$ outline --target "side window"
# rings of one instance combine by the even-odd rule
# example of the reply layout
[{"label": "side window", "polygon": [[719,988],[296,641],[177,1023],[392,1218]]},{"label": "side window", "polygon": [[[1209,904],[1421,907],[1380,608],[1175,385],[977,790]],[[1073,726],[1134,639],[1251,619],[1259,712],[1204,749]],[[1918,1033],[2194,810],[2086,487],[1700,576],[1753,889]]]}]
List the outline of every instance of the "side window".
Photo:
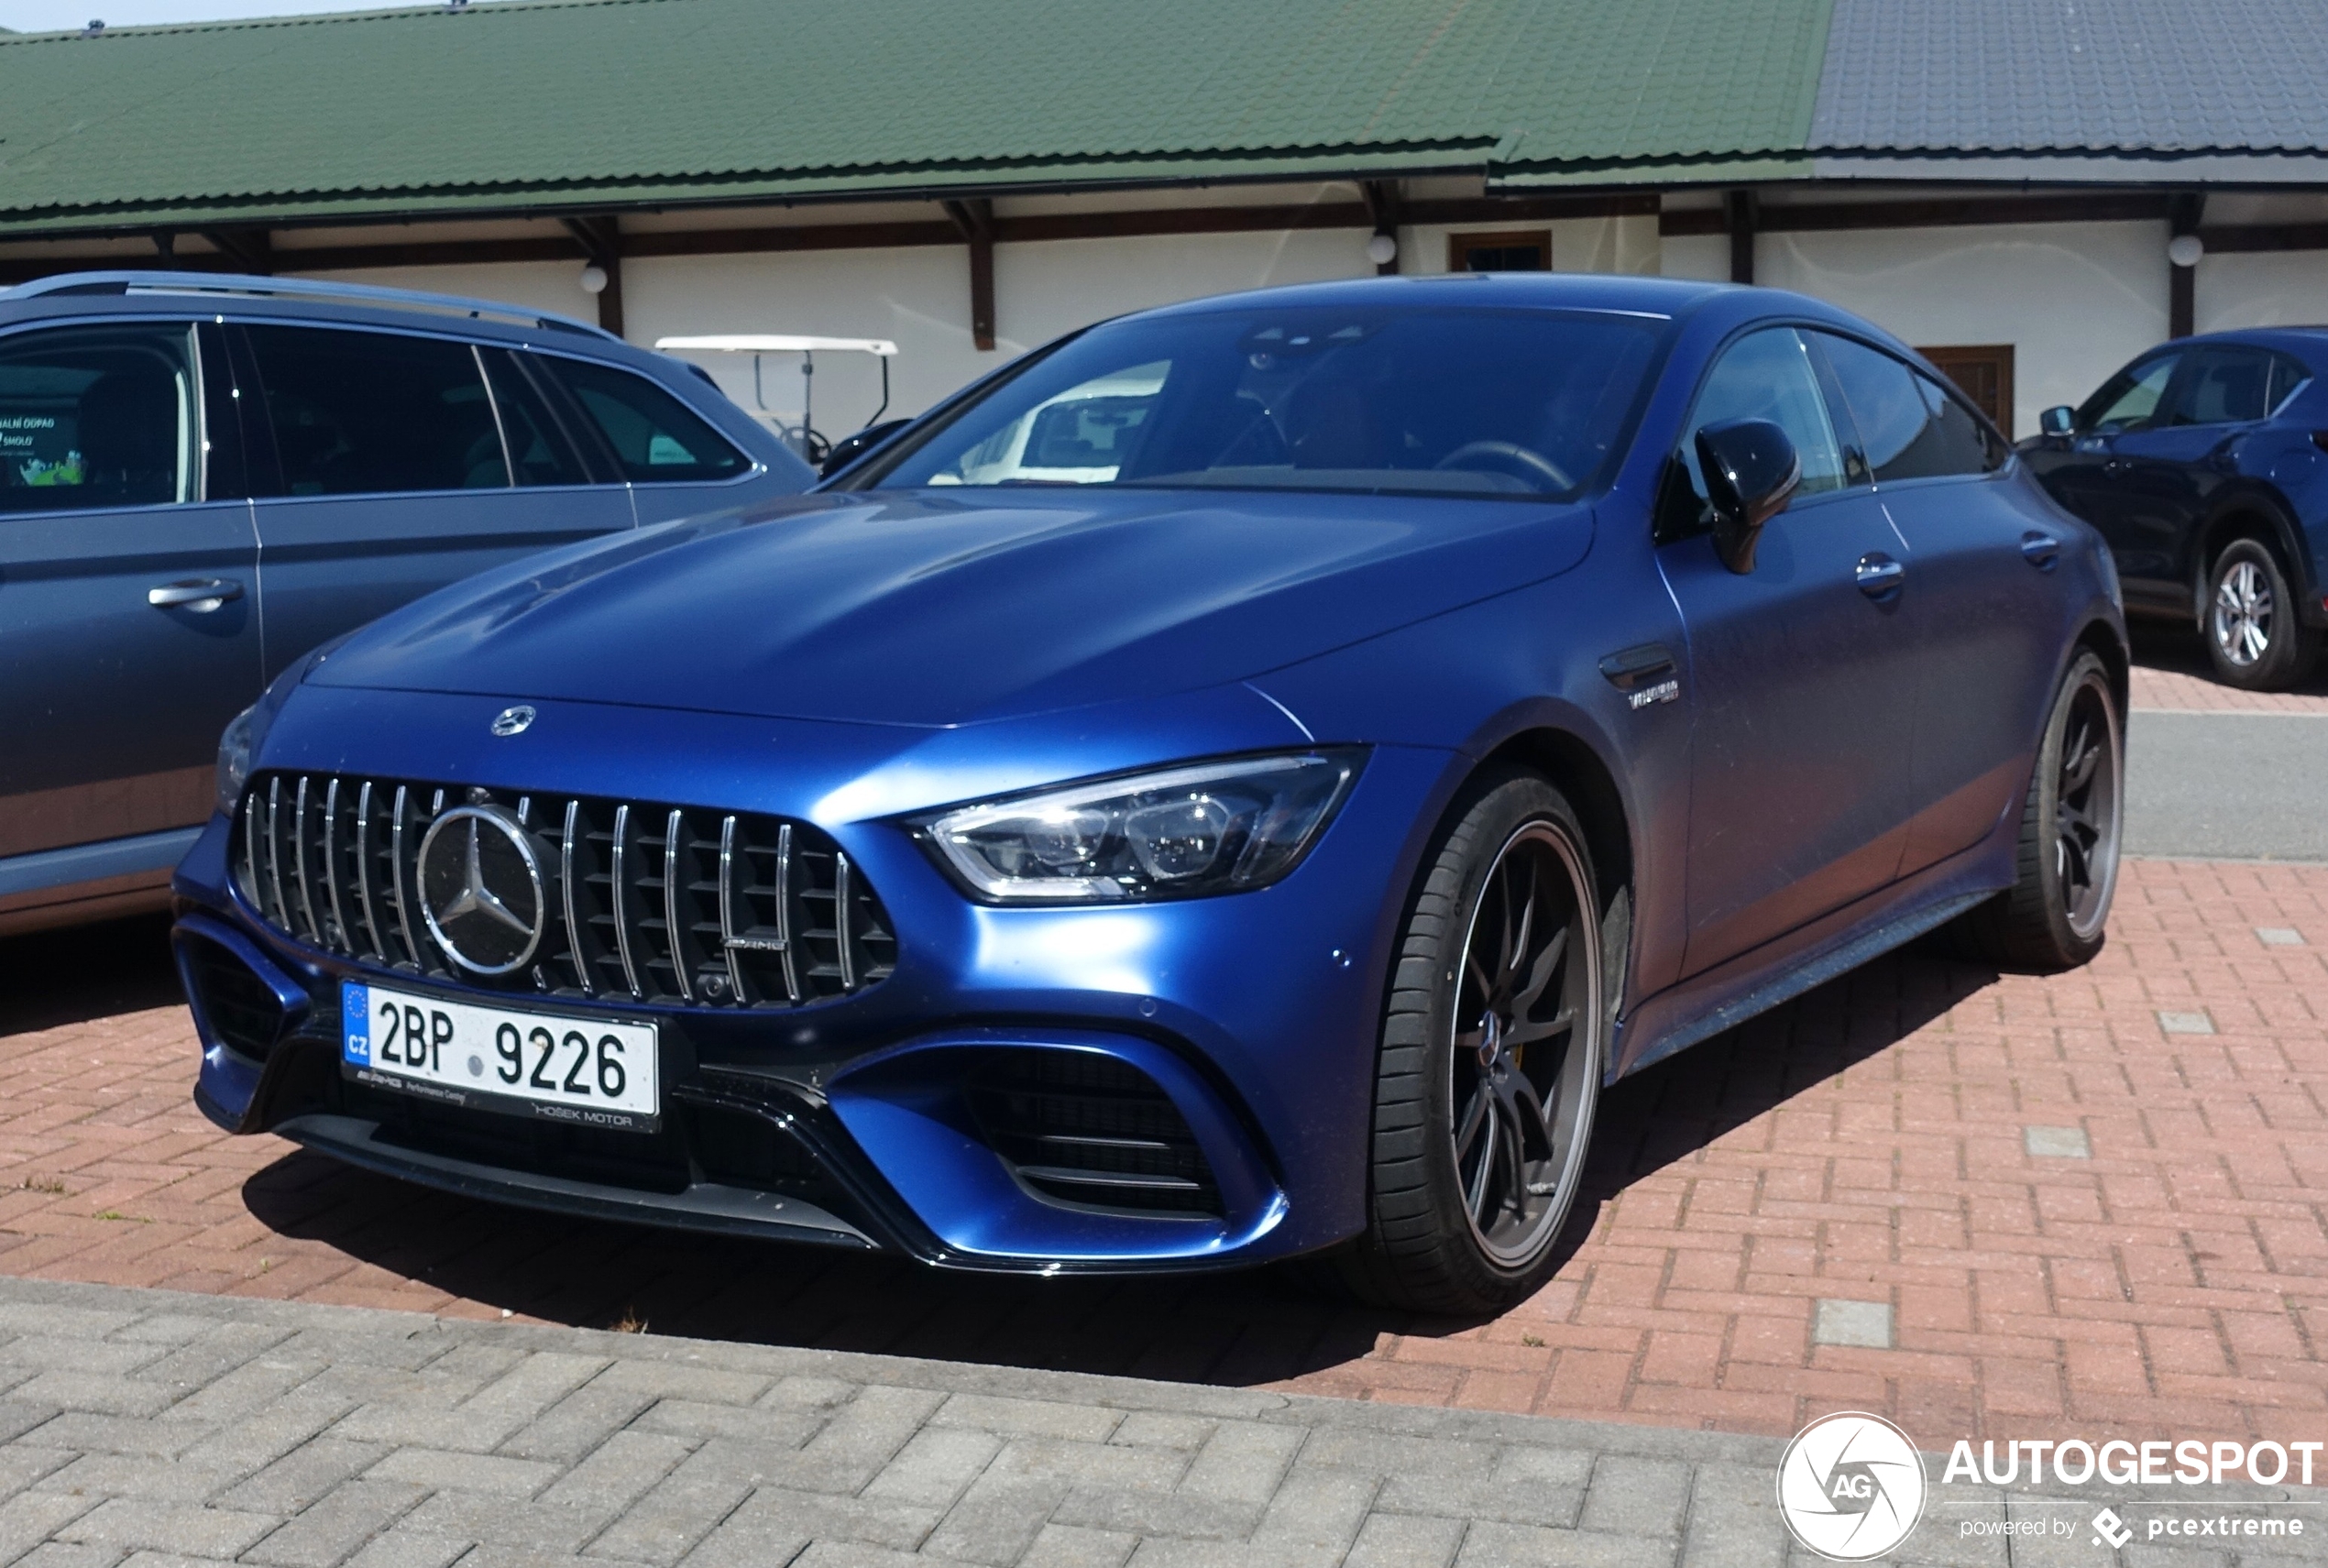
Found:
[{"label": "side window", "polygon": [[565,427],[512,352],[499,348],[479,348],[478,355],[484,364],[508,450],[514,484],[522,487],[575,486],[592,482]]},{"label": "side window", "polygon": [[2293,394],[2312,378],[2308,367],[2291,356],[2282,354],[2274,354],[2268,412],[2276,415]]},{"label": "side window", "polygon": [[506,487],[511,483],[500,435],[475,350],[466,344],[441,339],[347,330],[251,323],[243,328],[254,355],[287,494],[294,497],[434,491]]},{"label": "side window", "polygon": [[1724,351],[1701,390],[1686,426],[1680,452],[1692,486],[1701,501],[1707,495],[1695,448],[1694,432],[1708,423],[1747,418],[1769,420],[1784,428],[1796,448],[1802,470],[1798,497],[1841,488],[1845,481],[1842,455],[1802,337],[1792,328],[1770,328],[1750,334]]},{"label": "side window", "polygon": [[1986,428],[1959,390],[1918,370],[1913,376],[1928,414],[1923,457],[1932,473],[1960,475],[1982,474],[2001,467],[2010,454],[2008,448]]},{"label": "side window", "polygon": [[559,356],[537,355],[533,363],[547,367],[589,418],[627,477],[637,483],[721,479],[741,474],[751,461],[671,393],[642,376],[611,367]]},{"label": "side window", "polygon": [[2266,350],[2235,347],[2213,347],[2201,353],[2177,395],[2175,411],[2169,422],[2177,425],[2243,422],[2264,419],[2271,407],[2269,392],[2273,356]]},{"label": "side window", "polygon": [[2142,360],[2114,376],[2075,412],[2074,428],[2081,433],[2110,434],[2149,427],[2160,415],[2159,406],[2182,356],[2179,350]]},{"label": "side window", "polygon": [[195,499],[199,480],[200,432],[195,409],[191,325],[159,323],[60,329],[0,337],[0,513],[163,505]]}]

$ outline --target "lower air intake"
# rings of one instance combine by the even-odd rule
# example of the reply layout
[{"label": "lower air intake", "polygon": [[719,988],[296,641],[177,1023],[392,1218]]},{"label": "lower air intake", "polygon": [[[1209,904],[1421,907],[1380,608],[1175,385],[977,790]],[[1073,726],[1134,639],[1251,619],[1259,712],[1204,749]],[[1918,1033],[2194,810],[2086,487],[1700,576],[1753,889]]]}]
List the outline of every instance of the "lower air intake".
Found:
[{"label": "lower air intake", "polygon": [[1097,1053],[1038,1048],[995,1050],[974,1072],[969,1083],[969,1101],[987,1141],[1038,1196],[1081,1207],[1145,1213],[1222,1214],[1222,1203],[1213,1172],[1181,1113],[1154,1080],[1133,1065]]},{"label": "lower air intake", "polygon": [[197,1018],[213,1038],[250,1061],[264,1063],[270,1055],[286,1024],[282,1003],[272,989],[230,950],[200,936],[181,935],[176,941],[181,976]]}]

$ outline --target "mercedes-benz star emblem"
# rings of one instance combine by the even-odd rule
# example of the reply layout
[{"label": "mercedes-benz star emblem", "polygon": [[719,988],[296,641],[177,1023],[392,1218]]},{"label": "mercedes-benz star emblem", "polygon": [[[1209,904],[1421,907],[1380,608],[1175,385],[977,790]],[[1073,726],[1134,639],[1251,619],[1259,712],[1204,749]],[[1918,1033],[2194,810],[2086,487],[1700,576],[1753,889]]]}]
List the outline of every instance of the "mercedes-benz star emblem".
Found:
[{"label": "mercedes-benz star emblem", "polygon": [[449,957],[474,973],[489,976],[511,973],[527,964],[541,943],[547,906],[543,872],[535,849],[522,826],[502,807],[464,805],[440,814],[423,839],[418,856],[421,909],[429,930]]},{"label": "mercedes-benz star emblem", "polygon": [[489,727],[491,734],[500,738],[512,737],[525,731],[537,717],[535,708],[529,705],[516,705],[505,708],[495,717]]}]

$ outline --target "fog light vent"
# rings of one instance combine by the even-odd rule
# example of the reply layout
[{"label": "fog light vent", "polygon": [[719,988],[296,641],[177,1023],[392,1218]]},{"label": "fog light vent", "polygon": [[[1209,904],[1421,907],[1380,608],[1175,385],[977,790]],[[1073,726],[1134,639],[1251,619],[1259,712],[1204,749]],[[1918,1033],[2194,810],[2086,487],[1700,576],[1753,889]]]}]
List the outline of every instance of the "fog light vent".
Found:
[{"label": "fog light vent", "polygon": [[987,1141],[1031,1190],[1046,1199],[1082,1207],[1147,1213],[1222,1213],[1221,1201],[1213,1172],[1182,1114],[1157,1083],[1136,1067],[1099,1053],[1018,1047],[995,1051],[972,1073],[969,1101]]},{"label": "fog light vent", "polygon": [[282,1003],[270,987],[228,949],[201,937],[181,937],[179,942],[181,973],[190,993],[189,1000],[205,1033],[242,1057],[264,1063],[282,1033],[285,1018]]}]

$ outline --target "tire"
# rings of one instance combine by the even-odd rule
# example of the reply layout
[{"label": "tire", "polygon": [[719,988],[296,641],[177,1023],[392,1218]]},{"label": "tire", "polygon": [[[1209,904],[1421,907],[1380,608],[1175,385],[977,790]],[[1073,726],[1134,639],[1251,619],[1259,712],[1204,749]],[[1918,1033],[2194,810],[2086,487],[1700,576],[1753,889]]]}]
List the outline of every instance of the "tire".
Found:
[{"label": "tire", "polygon": [[2022,815],[2016,884],[1969,916],[1961,928],[1974,952],[2003,969],[2054,972],[2084,965],[2100,951],[2117,873],[2124,801],[2124,731],[2110,673],[2099,656],[2087,650],[2072,661],[2048,718]]},{"label": "tire", "polygon": [[2301,623],[2300,601],[2275,554],[2263,542],[2245,537],[2228,543],[2211,565],[2200,626],[2217,679],[2248,691],[2283,690],[2309,677],[2317,657],[2319,637]]},{"label": "tire", "polygon": [[1456,814],[1405,917],[1383,1024],[1374,1093],[1367,1229],[1337,1260],[1344,1283],[1378,1305],[1463,1317],[1498,1312],[1533,1294],[1557,1267],[1557,1242],[1574,1204],[1601,1084],[1606,1013],[1613,991],[1604,972],[1600,903],[1586,836],[1565,797],[1534,773],[1508,773],[1484,780]]}]

